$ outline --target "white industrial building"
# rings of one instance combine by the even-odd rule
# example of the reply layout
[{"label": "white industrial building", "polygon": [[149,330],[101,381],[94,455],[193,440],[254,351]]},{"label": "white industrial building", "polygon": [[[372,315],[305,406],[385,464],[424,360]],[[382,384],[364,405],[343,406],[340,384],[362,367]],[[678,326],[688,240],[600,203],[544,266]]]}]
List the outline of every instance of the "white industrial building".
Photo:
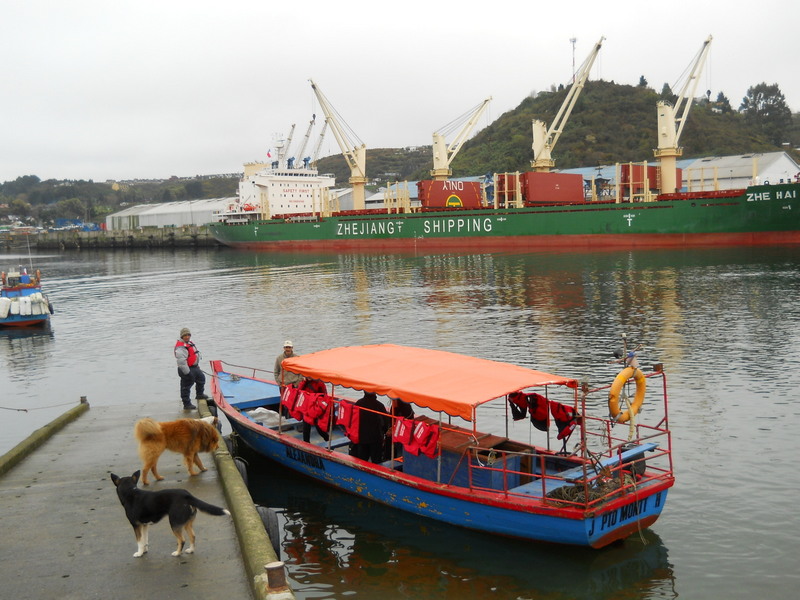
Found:
[{"label": "white industrial building", "polygon": [[130,230],[148,227],[164,228],[166,227],[203,226],[215,221],[215,214],[227,208],[236,198],[217,198],[213,199],[189,200],[157,204],[138,205],[130,207],[106,217],[106,230],[111,231]]}]

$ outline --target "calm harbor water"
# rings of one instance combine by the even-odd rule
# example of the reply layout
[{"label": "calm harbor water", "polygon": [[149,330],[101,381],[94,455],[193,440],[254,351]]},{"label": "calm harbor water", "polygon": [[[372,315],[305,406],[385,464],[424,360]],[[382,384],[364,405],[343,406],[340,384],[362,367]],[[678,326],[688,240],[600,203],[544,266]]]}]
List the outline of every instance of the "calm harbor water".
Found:
[{"label": "calm harbor water", "polygon": [[[284,339],[291,338],[300,354],[339,345],[389,342],[457,351],[607,383],[617,370],[607,361],[622,332],[643,345],[642,363],[663,362],[669,377],[677,481],[663,514],[653,528],[603,552],[525,544],[446,527],[323,488],[272,468],[250,476],[255,497],[280,512],[282,549],[298,598],[675,598],[792,597],[800,582],[796,570],[800,529],[793,507],[797,486],[800,366],[800,253],[793,247],[577,253],[393,254],[262,254],[212,250],[165,252],[85,252],[33,256],[56,311],[50,331],[0,332],[0,453],[86,396],[94,407],[144,400],[178,406],[178,382],[171,350],[181,327],[189,326],[205,358],[270,369]],[[30,262],[28,257],[0,254],[3,269]]]}]

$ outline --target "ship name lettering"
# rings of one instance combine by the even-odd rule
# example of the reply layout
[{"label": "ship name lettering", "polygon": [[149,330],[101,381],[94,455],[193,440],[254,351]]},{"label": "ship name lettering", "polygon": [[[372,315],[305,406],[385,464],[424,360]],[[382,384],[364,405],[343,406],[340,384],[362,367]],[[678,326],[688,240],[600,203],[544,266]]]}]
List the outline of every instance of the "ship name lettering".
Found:
[{"label": "ship name lettering", "polygon": [[760,201],[768,201],[772,199],[769,191],[764,192],[747,192],[747,202]]},{"label": "ship name lettering", "polygon": [[337,223],[337,236],[357,237],[364,236],[387,235],[391,236],[401,232],[402,227],[402,223],[397,223],[393,221],[372,221]]},{"label": "ship name lettering", "polygon": [[776,193],[776,200],[795,199],[796,197],[796,190],[777,190]]},{"label": "ship name lettering", "polygon": [[468,233],[491,232],[493,224],[491,218],[473,217],[461,218],[432,219],[428,219],[423,222],[423,234],[443,234],[455,232],[458,233]]}]

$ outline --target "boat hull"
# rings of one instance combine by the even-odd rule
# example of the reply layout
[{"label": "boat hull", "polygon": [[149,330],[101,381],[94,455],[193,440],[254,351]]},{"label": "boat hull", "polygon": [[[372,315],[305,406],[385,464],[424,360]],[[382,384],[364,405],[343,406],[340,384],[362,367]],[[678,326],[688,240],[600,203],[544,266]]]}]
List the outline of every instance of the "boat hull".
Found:
[{"label": "boat hull", "polygon": [[298,221],[268,220],[239,224],[216,223],[209,227],[217,240],[229,246],[259,250],[346,249],[487,248],[558,248],[676,247],[690,245],[763,245],[800,243],[800,183],[751,187],[739,193],[679,195],[653,202],[622,203],[606,202],[534,206],[513,209],[447,210],[399,214],[344,214],[317,220]]},{"label": "boat hull", "polygon": [[0,320],[0,327],[12,327],[16,328],[35,327],[45,327],[49,322],[49,315],[45,315],[34,317],[22,317],[18,315],[13,316],[9,315],[8,317]]}]

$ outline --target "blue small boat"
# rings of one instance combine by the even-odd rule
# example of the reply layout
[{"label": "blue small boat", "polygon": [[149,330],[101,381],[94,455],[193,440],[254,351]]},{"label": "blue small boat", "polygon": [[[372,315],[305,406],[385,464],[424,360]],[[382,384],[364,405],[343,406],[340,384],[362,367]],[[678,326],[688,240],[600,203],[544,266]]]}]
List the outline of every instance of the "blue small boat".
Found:
[{"label": "blue small boat", "polygon": [[43,326],[48,324],[50,316],[53,312],[53,307],[46,295],[42,293],[41,282],[41,274],[38,269],[34,274],[29,274],[25,268],[21,268],[2,273],[2,288],[0,288],[0,327],[26,327]]},{"label": "blue small boat", "polygon": [[[612,383],[591,390],[587,382],[504,363],[440,351],[385,344],[336,348],[285,359],[283,368],[321,386],[280,387],[276,382],[258,376],[259,370],[230,366],[218,360],[211,362],[213,403],[226,416],[236,437],[262,456],[340,490],[438,521],[508,537],[600,548],[652,525],[661,513],[674,480],[667,412],[666,375],[659,364],[645,374],[631,353],[624,354],[626,365]],[[358,427],[367,410],[353,401],[360,391],[413,405],[415,416],[388,411],[385,451],[376,463],[361,459],[353,449],[365,432]],[[479,416],[499,430],[479,430]],[[644,401],[649,381],[651,394],[660,399]],[[636,387],[631,400],[626,389]],[[540,444],[522,441],[539,438]]]}]

